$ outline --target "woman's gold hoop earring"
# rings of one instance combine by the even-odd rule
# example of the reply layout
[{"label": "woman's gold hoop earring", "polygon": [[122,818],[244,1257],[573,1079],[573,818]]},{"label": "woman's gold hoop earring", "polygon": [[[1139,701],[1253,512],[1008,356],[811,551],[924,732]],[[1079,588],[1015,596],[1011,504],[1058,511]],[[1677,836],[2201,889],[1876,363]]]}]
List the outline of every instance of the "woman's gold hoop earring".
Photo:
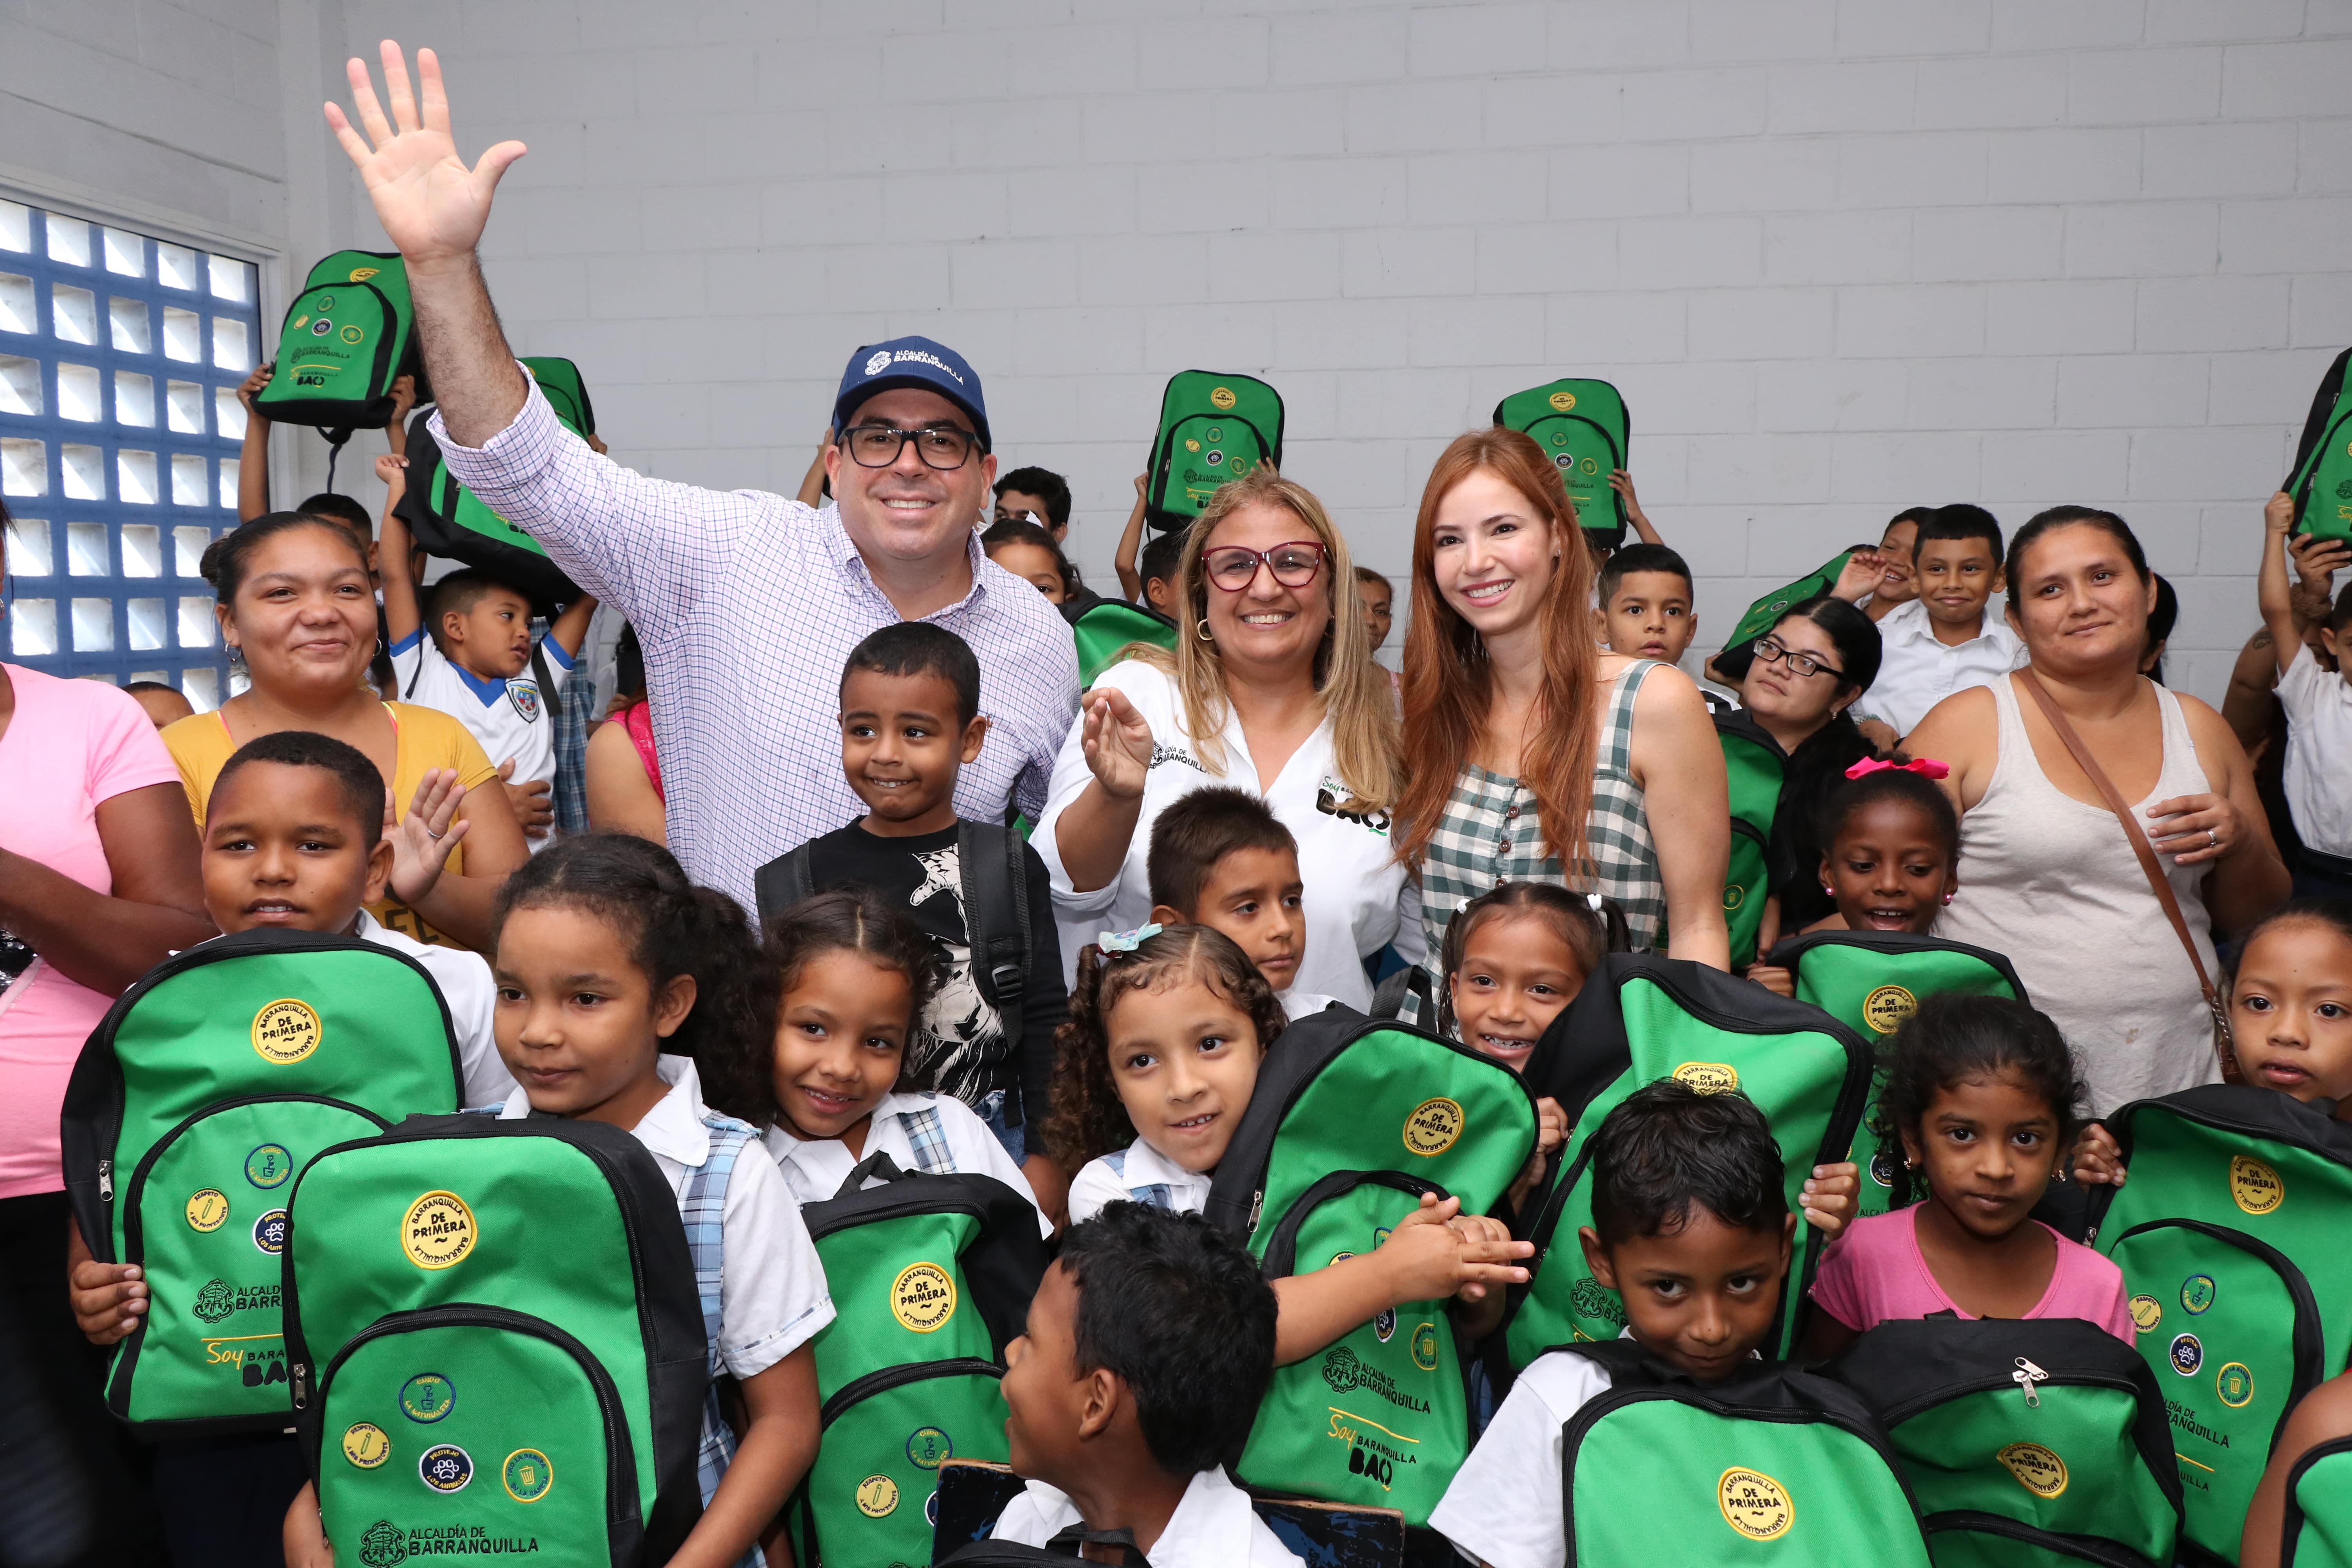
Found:
[{"label": "woman's gold hoop earring", "polygon": [[1213,638],[1209,630],[1208,623],[1203,616],[1196,622],[1195,638],[1203,643],[1213,644]]}]

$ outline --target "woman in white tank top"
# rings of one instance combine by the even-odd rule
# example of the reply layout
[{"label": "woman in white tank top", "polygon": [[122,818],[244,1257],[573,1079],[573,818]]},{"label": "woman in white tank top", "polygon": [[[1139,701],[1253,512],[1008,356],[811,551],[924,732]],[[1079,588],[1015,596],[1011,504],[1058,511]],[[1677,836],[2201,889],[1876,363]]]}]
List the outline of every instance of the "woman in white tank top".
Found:
[{"label": "woman in white tank top", "polygon": [[[1963,816],[1958,890],[1934,933],[2008,954],[2035,1005],[2056,1021],[2085,1068],[2094,1114],[2219,1079],[2210,1018],[2195,973],[2116,816],[2021,683],[2021,673],[1941,701],[1904,742],[1906,751],[1949,763],[1946,786]],[[2132,809],[2152,844],[2209,974],[2220,976],[2210,928],[2240,928],[2288,896],[2289,879],[2272,842],[2243,751],[2219,714],[2197,699],[2179,697],[2139,675],[2156,585],[2138,544],[2119,517],[2076,507],[2042,512],[2019,531],[2008,552],[2009,616],[2031,655],[2031,669]]]}]

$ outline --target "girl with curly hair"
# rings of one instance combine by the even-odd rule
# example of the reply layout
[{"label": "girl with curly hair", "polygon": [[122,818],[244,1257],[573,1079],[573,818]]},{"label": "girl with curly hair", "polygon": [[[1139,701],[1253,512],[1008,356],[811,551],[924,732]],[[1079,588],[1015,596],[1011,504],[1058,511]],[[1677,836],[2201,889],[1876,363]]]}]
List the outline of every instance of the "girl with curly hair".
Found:
[{"label": "girl with curly hair", "polygon": [[[869,887],[852,884],[803,900],[770,921],[761,954],[782,986],[777,1018],[753,1112],[789,1188],[804,1204],[835,1197],[860,1162],[882,1154],[900,1170],[992,1175],[1036,1205],[1033,1188],[983,1120],[955,1096],[936,1093],[926,1074],[908,1070],[906,1051],[910,1033],[942,977],[944,965],[937,946],[906,911]],[[1053,1223],[1039,1210],[1041,1232],[1050,1236]]]}]

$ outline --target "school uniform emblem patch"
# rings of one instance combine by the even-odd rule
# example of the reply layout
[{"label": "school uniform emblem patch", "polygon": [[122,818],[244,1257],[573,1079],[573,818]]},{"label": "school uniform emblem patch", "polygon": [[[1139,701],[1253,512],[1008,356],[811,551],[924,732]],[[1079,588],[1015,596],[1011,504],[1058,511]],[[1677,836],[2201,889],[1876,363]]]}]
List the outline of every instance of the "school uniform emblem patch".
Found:
[{"label": "school uniform emblem patch", "polygon": [[428,1447],[419,1458],[418,1476],[427,1487],[439,1493],[453,1494],[465,1489],[472,1478],[473,1467],[469,1457],[464,1449],[455,1445],[444,1444]]},{"label": "school uniform emblem patch", "polygon": [[508,681],[507,692],[509,702],[516,713],[527,722],[537,722],[541,708],[541,695],[535,679],[518,679]]},{"label": "school uniform emblem patch", "polygon": [[1793,1522],[1793,1506],[1786,1489],[1773,1478],[1758,1471],[1734,1467],[1723,1472],[1718,1483],[1718,1506],[1727,1523],[1744,1538],[1759,1541],[1776,1538],[1786,1531]]},{"label": "school uniform emblem patch", "polygon": [[2004,1447],[1995,1457],[2026,1489],[2043,1499],[2054,1499],[2063,1493],[2068,1484],[2068,1472],[2063,1459],[2050,1449],[2034,1443],[2020,1442]]}]

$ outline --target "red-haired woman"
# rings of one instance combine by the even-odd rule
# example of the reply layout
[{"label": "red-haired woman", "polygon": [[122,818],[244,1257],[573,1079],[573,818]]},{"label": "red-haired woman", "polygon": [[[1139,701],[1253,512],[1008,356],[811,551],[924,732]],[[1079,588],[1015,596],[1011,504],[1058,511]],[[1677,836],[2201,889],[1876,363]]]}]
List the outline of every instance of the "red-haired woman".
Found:
[{"label": "red-haired woman", "polygon": [[1437,460],[1423,492],[1413,542],[1412,622],[1403,656],[1403,792],[1398,809],[1398,853],[1417,869],[1429,954],[1441,952],[1446,926],[1463,902],[1505,881],[1546,880],[1614,898],[1626,912],[1634,943],[1725,968],[1729,955],[1721,898],[1730,841],[1726,773],[1706,709],[1694,683],[1671,666],[1610,654],[1597,646],[1592,602],[1594,569],[1563,487],[1537,444],[1517,431],[1491,426],[1460,436]]}]

